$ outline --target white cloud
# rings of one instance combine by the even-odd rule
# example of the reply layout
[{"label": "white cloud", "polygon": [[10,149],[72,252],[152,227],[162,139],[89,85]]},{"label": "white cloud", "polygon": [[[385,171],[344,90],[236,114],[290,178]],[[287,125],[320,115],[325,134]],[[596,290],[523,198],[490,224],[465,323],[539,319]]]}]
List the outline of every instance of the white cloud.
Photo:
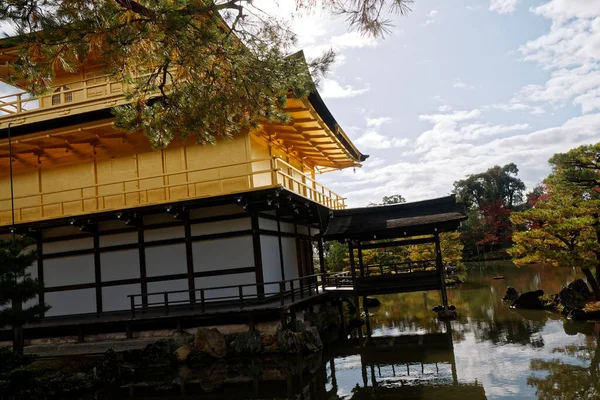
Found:
[{"label": "white cloud", "polygon": [[519,3],[519,0],[491,0],[490,3],[489,10],[501,14],[507,14],[516,11],[517,4]]},{"label": "white cloud", "polygon": [[435,23],[435,20],[433,19],[429,19],[427,20],[422,24],[421,25],[422,27],[426,27],[430,25]]},{"label": "white cloud", "polygon": [[526,130],[530,128],[529,124],[498,125],[484,124],[472,124],[461,127],[460,132],[463,140],[473,140],[485,137],[493,136],[511,132],[518,131]]},{"label": "white cloud", "polygon": [[365,167],[360,173],[344,175],[344,179],[338,179],[331,185],[333,189],[349,197],[351,206],[365,205],[391,193],[400,193],[412,201],[440,196],[450,192],[454,181],[462,179],[465,175],[482,171],[494,165],[503,165],[513,161],[520,167],[520,176],[528,187],[533,187],[544,176],[549,173],[548,159],[554,154],[575,147],[600,141],[600,113],[573,118],[558,127],[538,130],[526,134],[519,132],[527,129],[525,124],[491,126],[485,125],[454,129],[453,133],[461,136],[461,131],[475,132],[479,129],[496,132],[514,130],[514,134],[501,138],[494,138],[480,145],[465,143],[460,137],[454,141],[439,143],[424,152],[417,163],[402,159],[378,168],[369,168],[369,161],[364,162]]},{"label": "white cloud", "polygon": [[434,9],[430,11],[428,15],[430,18],[434,18],[438,13],[438,11]]},{"label": "white cloud", "polygon": [[335,48],[343,49],[344,48],[354,48],[373,47],[377,46],[377,41],[371,36],[362,35],[355,31],[347,32],[341,35],[337,36],[333,36],[330,40],[330,44]]},{"label": "white cloud", "polygon": [[335,80],[327,78],[321,80],[321,88],[320,92],[323,98],[349,98],[357,96],[362,94],[366,92],[370,89],[368,85],[362,88],[355,88],[350,85],[345,85],[343,86]]},{"label": "white cloud", "polygon": [[447,105],[442,105],[438,107],[438,111],[444,113],[450,112],[453,108],[451,106]]},{"label": "white cloud", "polygon": [[383,149],[404,147],[408,145],[409,141],[406,139],[391,138],[374,131],[371,130],[366,132],[361,136],[353,142],[361,148],[376,149]]},{"label": "white cloud", "polygon": [[474,86],[468,84],[460,80],[456,80],[453,84],[453,88],[468,89],[474,89]]},{"label": "white cloud", "polygon": [[389,122],[393,119],[389,117],[370,118],[366,116],[366,123],[367,127],[379,127],[384,124]]}]

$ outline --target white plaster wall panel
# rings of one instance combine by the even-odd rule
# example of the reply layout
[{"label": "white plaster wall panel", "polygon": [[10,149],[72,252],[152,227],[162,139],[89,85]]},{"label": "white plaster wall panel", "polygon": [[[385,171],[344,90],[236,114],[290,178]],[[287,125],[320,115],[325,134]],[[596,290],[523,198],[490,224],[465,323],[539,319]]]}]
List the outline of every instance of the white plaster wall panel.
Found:
[{"label": "white plaster wall panel", "polygon": [[214,207],[194,209],[190,211],[190,216],[192,219],[213,217],[220,216],[235,214],[239,213],[244,212],[243,207],[236,205],[232,204],[228,205]]},{"label": "white plaster wall panel", "polygon": [[[255,273],[244,273],[242,274],[236,274],[217,276],[195,278],[195,285],[196,289],[205,288],[203,289],[237,285],[252,284],[256,283],[256,278]],[[205,291],[205,299],[213,299],[218,297],[231,296],[239,297],[239,289],[235,287],[226,289],[208,290]],[[243,292],[245,296],[247,294],[256,295],[256,289],[255,285],[250,287],[244,287]],[[197,291],[196,299],[200,299],[200,295]]]},{"label": "white plaster wall panel", "polygon": [[42,235],[44,239],[60,237],[64,236],[87,235],[88,233],[81,230],[74,226],[66,226],[64,227],[51,228],[43,230]]},{"label": "white plaster wall panel", "polygon": [[[284,264],[285,279],[287,280],[294,279],[299,277],[298,272],[297,251],[295,238],[283,237],[282,240],[282,248],[283,252]],[[289,288],[290,282],[285,285]],[[297,282],[295,282],[295,286],[298,286]]]},{"label": "white plaster wall panel", "polygon": [[280,223],[281,227],[281,231],[287,233],[294,233],[294,224],[286,222],[282,222]]},{"label": "white plaster wall panel", "polygon": [[252,237],[249,235],[237,237],[195,242],[192,244],[194,267],[194,271],[198,272],[250,267],[254,265],[254,257]]},{"label": "white plaster wall panel", "polygon": [[67,257],[63,257],[44,260],[44,279],[45,287],[52,287],[68,285],[91,283],[95,282],[94,260],[93,255],[84,255]]},{"label": "white plaster wall panel", "polygon": [[46,312],[46,316],[56,316],[78,314],[92,313],[96,312],[96,302],[95,289],[91,288],[87,289],[45,293],[45,302],[52,307]]},{"label": "white plaster wall panel", "polygon": [[[131,284],[129,285],[124,285],[104,287],[102,289],[102,294],[103,310],[104,312],[124,310],[130,310],[131,306],[130,299],[126,296],[136,294],[141,294],[141,284]],[[135,299],[137,304],[141,304],[141,296]]]},{"label": "white plaster wall panel", "polygon": [[187,271],[187,262],[185,248],[185,244],[176,244],[172,245],[151,247],[145,248],[146,262],[147,277],[186,273]]},{"label": "white plaster wall panel", "polygon": [[132,250],[113,251],[101,253],[100,257],[101,273],[102,281],[104,282],[116,280],[136,278],[140,278],[139,252],[138,249],[130,249]]},{"label": "white plaster wall panel", "polygon": [[70,251],[92,249],[93,247],[93,238],[85,238],[75,239],[63,241],[44,243],[43,246],[43,254],[49,254],[58,253]]},{"label": "white plaster wall panel", "polygon": [[118,234],[110,235],[103,235],[99,237],[99,243],[100,247],[116,246],[129,244],[138,243],[138,232],[126,232]]},{"label": "white plaster wall panel", "polygon": [[[261,235],[261,248],[263,268],[263,276],[264,282],[277,282],[282,280],[279,252],[278,238],[274,236]],[[270,292],[279,291],[279,284],[273,284],[271,285],[265,285],[265,291]]]},{"label": "white plaster wall panel", "polygon": [[308,227],[300,225],[298,225],[297,228],[298,234],[301,235],[308,235]]},{"label": "white plaster wall panel", "polygon": [[271,230],[273,231],[277,231],[277,223],[276,221],[264,218],[259,218],[259,225],[260,229]]},{"label": "white plaster wall panel", "polygon": [[174,227],[144,230],[144,241],[149,242],[170,239],[183,238],[185,235],[184,226],[178,226]]},{"label": "white plaster wall panel", "polygon": [[196,236],[229,232],[243,231],[251,229],[251,222],[250,218],[242,218],[238,219],[228,220],[222,221],[205,223],[195,224],[191,226],[191,232],[192,236]]},{"label": "white plaster wall panel", "polygon": [[320,230],[316,228],[311,228],[311,234],[313,238],[320,233]]},{"label": "white plaster wall panel", "polygon": [[[156,293],[161,292],[161,295],[148,295],[148,303],[160,303],[164,304],[164,292],[176,291],[181,290],[188,290],[189,288],[188,279],[183,279],[181,280],[174,280],[159,282],[150,282],[147,284],[148,288],[148,293]],[[178,293],[176,294],[169,294],[169,303],[171,304],[172,301],[189,301],[189,293]]]}]

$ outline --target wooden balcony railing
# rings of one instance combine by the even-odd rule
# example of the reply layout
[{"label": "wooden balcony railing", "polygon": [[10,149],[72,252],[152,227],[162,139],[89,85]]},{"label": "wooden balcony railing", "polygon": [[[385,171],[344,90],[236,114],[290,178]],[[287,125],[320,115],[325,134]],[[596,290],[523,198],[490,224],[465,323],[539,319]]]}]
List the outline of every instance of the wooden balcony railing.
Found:
[{"label": "wooden balcony railing", "polygon": [[62,83],[51,91],[43,95],[33,96],[25,92],[0,96],[0,120],[11,120],[16,124],[35,121],[77,113],[94,109],[106,108],[125,103],[125,87],[123,82],[112,79],[110,75],[100,75],[81,80]]},{"label": "wooden balcony railing", "polygon": [[[123,209],[190,199],[217,196],[244,192],[272,187],[281,187],[332,209],[345,209],[345,199],[320,184],[283,160],[275,157],[248,161],[215,167],[180,171],[73,188],[54,191],[45,191],[23,196],[14,197],[15,215],[15,223],[46,219],[81,215],[89,213]],[[0,225],[12,224],[11,197],[0,198]],[[18,175],[13,179],[19,179]]]}]

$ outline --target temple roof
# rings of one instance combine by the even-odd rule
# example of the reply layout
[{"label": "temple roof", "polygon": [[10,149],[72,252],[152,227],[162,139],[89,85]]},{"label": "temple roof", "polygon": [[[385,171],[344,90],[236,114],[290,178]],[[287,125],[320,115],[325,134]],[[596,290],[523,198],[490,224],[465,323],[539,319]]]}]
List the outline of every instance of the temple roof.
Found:
[{"label": "temple roof", "polygon": [[333,211],[328,221],[327,227],[323,236],[325,240],[342,240],[346,239],[363,240],[388,239],[431,234],[436,232],[451,231],[457,229],[461,221],[467,219],[462,203],[457,203],[455,195],[445,197],[416,202],[384,206],[346,209]]}]

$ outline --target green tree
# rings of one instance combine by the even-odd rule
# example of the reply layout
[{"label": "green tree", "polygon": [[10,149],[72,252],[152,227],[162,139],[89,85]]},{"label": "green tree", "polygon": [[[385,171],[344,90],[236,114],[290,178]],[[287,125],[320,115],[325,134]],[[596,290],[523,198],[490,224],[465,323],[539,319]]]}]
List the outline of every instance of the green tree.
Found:
[{"label": "green tree", "polygon": [[[460,239],[460,232],[444,232],[440,234],[440,247],[442,251],[442,258],[444,265],[455,265],[459,267],[465,267],[462,262],[463,256],[463,245]],[[436,260],[435,244],[420,244],[407,247],[408,248],[411,260],[415,261]]]},{"label": "green tree", "polygon": [[[146,134],[155,148],[164,148],[175,138],[191,138],[202,144],[215,142],[217,137],[228,137],[242,130],[256,128],[263,122],[287,123],[289,117],[282,109],[288,96],[304,98],[314,89],[313,76],[317,79],[324,74],[335,58],[331,50],[307,63],[301,55],[289,56],[296,43],[296,37],[282,21],[265,13],[251,0],[113,0],[86,1],[78,0],[5,0],[0,8],[0,21],[13,27],[17,36],[5,41],[4,46],[18,45],[21,50],[12,68],[12,82],[36,95],[49,91],[55,74],[62,71],[73,72],[89,61],[96,65],[104,65],[107,73],[127,83],[129,104],[114,109],[116,126],[128,132],[140,131]],[[346,16],[349,25],[366,34],[383,35],[391,23],[385,16],[387,10],[405,14],[412,0],[329,0],[322,3],[325,9]],[[296,0],[298,10],[312,10],[316,5],[314,0]]]},{"label": "green tree", "polygon": [[43,304],[37,304],[24,308],[24,304],[36,297],[40,289],[40,285],[37,279],[32,278],[27,269],[32,265],[36,258],[35,253],[27,248],[32,244],[27,238],[16,238],[10,241],[0,241],[0,327],[13,327],[13,350],[22,353],[23,345],[22,326],[28,323],[37,321],[45,311],[49,308]]},{"label": "green tree", "polygon": [[329,242],[324,242],[324,256],[326,268],[328,272],[341,272],[349,268],[349,253],[347,244],[336,241]]},{"label": "green tree", "polygon": [[574,365],[557,359],[548,361],[536,359],[531,361],[531,371],[543,372],[543,376],[532,376],[527,379],[527,384],[536,388],[536,394],[540,400],[561,399],[591,399],[600,397],[600,383],[599,379],[600,365],[600,339],[596,338],[595,343],[585,346],[571,346],[555,349],[554,352],[565,354],[576,358],[586,364],[582,365]]},{"label": "green tree", "polygon": [[382,199],[382,205],[388,205],[406,203],[406,199],[401,195],[399,194],[395,194],[397,195],[385,196]]},{"label": "green tree", "polygon": [[458,200],[464,203],[467,209],[468,220],[461,227],[461,239],[465,247],[465,253],[471,255],[480,254],[480,250],[492,250],[495,245],[503,247],[510,244],[513,230],[509,217],[512,211],[520,207],[524,202],[525,185],[518,177],[518,168],[513,162],[502,166],[495,166],[484,172],[470,175],[463,179],[455,182],[453,191],[457,196]]},{"label": "green tree", "polygon": [[[600,298],[600,236],[600,144],[588,146],[582,146],[565,153],[557,154],[550,159],[552,173],[545,181],[547,192],[539,197],[532,209],[511,215],[511,221],[521,227],[521,231],[514,235],[514,245],[510,253],[518,264],[538,262],[557,266],[580,267],[597,298]],[[595,268],[595,276],[591,272]]]},{"label": "green tree", "polygon": [[460,201],[464,203],[470,209],[477,208],[481,208],[482,204],[501,201],[507,209],[512,209],[517,205],[524,201],[525,184],[517,177],[518,173],[518,168],[513,162],[500,167],[499,165],[488,169],[486,172],[469,175],[465,179],[454,182],[454,192]]}]

